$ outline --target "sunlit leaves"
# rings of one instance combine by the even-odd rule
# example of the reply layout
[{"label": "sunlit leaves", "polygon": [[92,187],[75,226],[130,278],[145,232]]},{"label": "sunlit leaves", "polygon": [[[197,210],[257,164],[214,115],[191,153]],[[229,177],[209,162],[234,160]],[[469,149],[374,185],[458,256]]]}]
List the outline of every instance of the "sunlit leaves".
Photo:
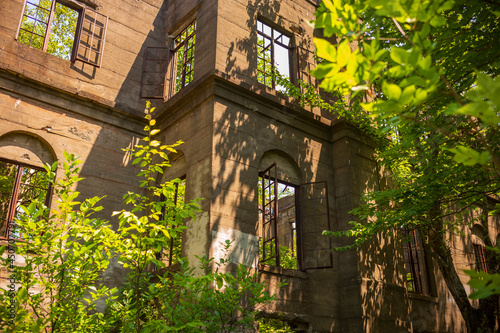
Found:
[{"label": "sunlit leaves", "polygon": [[[22,246],[16,246],[16,254],[25,259],[25,265],[16,268],[17,279],[21,287],[17,294],[18,306],[15,320],[6,319],[4,307],[0,307],[0,329],[7,332],[14,328],[24,332],[38,332],[42,328],[55,332],[106,332],[121,325],[129,325],[123,318],[131,318],[132,328],[136,322],[139,328],[142,324],[134,321],[134,314],[143,311],[142,306],[148,301],[143,298],[143,287],[148,284],[150,275],[146,268],[151,266],[164,267],[165,263],[156,256],[168,246],[173,245],[173,255],[180,257],[180,239],[185,218],[195,219],[195,215],[200,209],[196,201],[184,202],[183,181],[177,180],[156,186],[156,178],[169,163],[161,160],[168,157],[165,152],[175,152],[175,145],[161,145],[160,140],[150,140],[152,134],[159,134],[158,130],[151,129],[156,123],[149,113],[145,116],[149,122],[147,139],[144,144],[128,149],[135,157],[134,163],[143,165],[141,172],[143,192],[137,193],[130,191],[123,196],[124,203],[131,208],[113,213],[119,224],[119,229],[112,228],[110,223],[92,215],[102,210],[98,204],[101,198],[96,197],[78,201],[79,193],[73,190],[81,179],[78,175],[80,161],[72,154],[64,152],[65,162],[61,163],[61,176],[54,185],[54,198],[51,212],[37,199],[20,206],[17,222],[22,230],[23,238]],[[113,259],[118,258],[125,268],[130,270],[129,281],[140,281],[140,285],[130,283],[123,292],[122,297],[134,296],[134,302],[130,304],[119,303],[120,309],[110,308],[106,315],[96,310],[96,303],[105,299],[115,305],[117,289],[110,289],[98,281]],[[52,182],[60,163],[56,162],[51,166],[45,167],[47,177]],[[7,304],[6,293],[0,295],[0,304]],[[41,310],[37,317],[29,315],[33,308]],[[157,158],[160,163],[153,163],[153,158]],[[8,265],[7,261],[2,260],[3,266]]]},{"label": "sunlit leaves", "polygon": [[337,54],[336,47],[334,47],[331,43],[324,39],[316,38],[314,38],[314,42],[316,46],[317,52],[317,56],[330,62],[335,63],[337,60]]},{"label": "sunlit leaves", "polygon": [[491,157],[487,151],[483,151],[479,152],[472,148],[463,146],[458,146],[455,148],[448,149],[455,154],[453,159],[457,162],[463,164],[467,166],[471,166],[476,164],[485,165],[490,161]]},{"label": "sunlit leaves", "polygon": [[[500,21],[491,4],[475,1],[457,3],[453,1],[400,0],[393,1],[371,0],[361,2],[339,0],[327,2],[318,9],[316,28],[322,28],[327,38],[335,34],[338,45],[315,40],[317,51],[324,60],[313,72],[325,90],[348,96],[351,100],[360,95],[363,99],[363,103],[349,105],[347,121],[357,120],[354,124],[362,128],[376,139],[380,148],[378,155],[379,163],[391,171],[392,188],[368,193],[364,199],[366,203],[352,211],[363,223],[353,222],[350,230],[334,232],[329,235],[351,237],[353,243],[344,249],[358,246],[377,233],[389,234],[403,225],[425,229],[442,227],[439,218],[433,218],[430,212],[438,206],[443,216],[452,217],[452,222],[441,222],[455,231],[463,224],[461,211],[479,204],[489,195],[499,196],[500,140],[499,124],[500,86],[498,82],[500,49],[496,36],[500,34]],[[356,14],[346,16],[343,12]]]},{"label": "sunlit leaves", "polygon": [[479,118],[485,125],[496,126],[500,123],[500,117],[498,113],[500,109],[500,80],[497,78],[492,78],[480,73],[477,75],[477,81],[474,87],[465,94],[472,101],[469,103],[464,105],[458,109],[451,109],[450,112],[458,114],[465,114]]},{"label": "sunlit leaves", "polygon": [[382,86],[382,90],[385,96],[390,99],[399,100],[400,97],[402,93],[402,91],[400,87],[398,85],[385,82],[384,82]]},{"label": "sunlit leaves", "polygon": [[468,296],[472,299],[483,299],[493,295],[500,295],[500,274],[497,273],[493,274],[489,274],[485,272],[472,270],[465,270],[464,272],[472,278],[467,282],[471,288],[476,289]]}]

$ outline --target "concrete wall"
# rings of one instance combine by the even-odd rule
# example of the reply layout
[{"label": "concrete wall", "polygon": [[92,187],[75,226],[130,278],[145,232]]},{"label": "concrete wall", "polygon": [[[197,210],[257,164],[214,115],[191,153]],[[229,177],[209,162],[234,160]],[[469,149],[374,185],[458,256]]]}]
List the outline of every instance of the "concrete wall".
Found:
[{"label": "concrete wall", "polygon": [[[162,0],[144,1],[95,1],[99,12],[109,17],[102,67],[98,68],[77,61],[73,63],[16,41],[15,37],[24,4],[24,0],[7,0],[0,3],[0,10],[3,18],[0,22],[0,158],[36,166],[56,160],[60,162],[56,177],[62,177],[63,151],[79,156],[82,161],[80,176],[85,178],[76,188],[81,194],[81,199],[94,196],[107,196],[100,203],[107,208],[99,215],[110,220],[112,211],[122,209],[122,195],[128,190],[138,190],[135,176],[139,170],[131,165],[130,155],[123,152],[121,148],[131,148],[143,135],[144,122],[142,118],[145,107],[145,100],[141,100],[139,95],[142,66],[142,52],[145,46],[154,46],[163,42],[164,9]],[[119,283],[123,274],[113,266],[103,277],[109,285]],[[2,272],[2,277],[6,277],[7,272]]]},{"label": "concrete wall", "polygon": [[[431,297],[409,294],[405,288],[402,244],[398,240],[379,235],[359,249],[333,254],[333,268],[301,271],[258,264],[259,219],[258,188],[259,171],[277,161],[279,178],[295,185],[316,181],[328,181],[329,213],[333,230],[346,230],[354,217],[348,212],[359,205],[363,193],[388,186],[386,172],[377,167],[374,143],[358,130],[339,121],[332,114],[299,108],[295,101],[257,82],[257,18],[289,33],[293,45],[313,50],[312,37],[318,33],[307,22],[314,18],[315,1],[303,0],[94,0],[99,12],[109,17],[102,68],[67,61],[17,42],[15,37],[23,5],[23,0],[2,0],[0,4],[3,19],[0,23],[0,158],[35,165],[61,159],[63,150],[79,155],[84,162],[80,175],[86,178],[77,188],[84,196],[105,195],[106,217],[114,210],[120,210],[122,192],[137,188],[134,176],[139,171],[130,165],[130,156],[122,152],[120,148],[132,147],[142,135],[145,100],[139,97],[144,48],[165,46],[193,20],[197,20],[194,81],[166,101],[155,100],[157,123],[161,130],[158,138],[167,144],[181,140],[182,161],[165,171],[162,181],[186,175],[186,199],[203,198],[197,221],[185,221],[188,227],[183,236],[183,254],[195,265],[195,256],[227,257],[232,264],[243,263],[261,271],[261,279],[269,282],[269,291],[277,293],[279,299],[264,310],[264,315],[284,319],[303,332],[353,332],[462,331],[464,324],[435,264],[428,261],[434,272]],[[460,268],[466,268],[473,259],[472,244],[460,236],[449,236]],[[103,277],[110,284],[119,283],[121,272],[116,265]],[[221,244],[228,239],[235,239],[228,253],[223,253]],[[490,227],[488,237],[496,244],[499,230]],[[333,246],[348,245],[349,239],[333,239]],[[279,284],[286,280],[288,285],[280,289]],[[464,229],[466,236],[472,231]]]},{"label": "concrete wall", "polygon": [[15,40],[16,34],[21,18],[24,0],[5,0],[0,3],[0,10],[3,18],[0,24],[0,68],[59,90],[111,107],[115,107],[125,112],[137,115],[142,115],[146,100],[139,99],[143,51],[146,46],[166,46],[163,33],[165,9],[163,0],[97,0],[92,2],[97,4],[97,11],[109,17],[102,62],[102,68],[97,68],[79,61],[74,63],[30,47]]}]

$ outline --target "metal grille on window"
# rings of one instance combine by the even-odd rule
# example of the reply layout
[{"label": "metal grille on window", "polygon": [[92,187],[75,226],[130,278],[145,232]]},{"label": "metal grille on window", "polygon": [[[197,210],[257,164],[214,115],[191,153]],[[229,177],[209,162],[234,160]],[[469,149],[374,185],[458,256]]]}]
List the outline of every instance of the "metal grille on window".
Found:
[{"label": "metal grille on window", "polygon": [[191,83],[194,77],[194,60],[196,36],[196,21],[194,21],[175,38],[175,47],[173,51],[175,59],[174,63],[172,65],[172,73],[175,79],[170,80],[170,87],[168,97],[178,92],[182,88]]},{"label": "metal grille on window", "polygon": [[487,263],[484,248],[484,246],[479,244],[473,244],[474,249],[475,259],[476,270],[486,272],[488,272]]},{"label": "metal grille on window", "polygon": [[420,294],[428,294],[429,292],[426,279],[425,263],[423,262],[424,256],[421,243],[420,245],[420,238],[416,229],[410,230],[407,228],[402,228],[401,231],[403,238],[404,253],[406,274],[406,282],[408,291]]},{"label": "metal grille on window", "polygon": [[278,187],[276,163],[273,163],[272,165],[262,172],[258,173],[262,180],[261,186],[262,192],[262,229],[261,233],[262,237],[261,242],[261,247],[262,253],[260,262],[280,266],[279,249],[277,222],[277,217],[278,209],[277,205],[278,201]]},{"label": "metal grille on window", "polygon": [[51,188],[51,184],[46,177],[46,171],[26,166],[8,162],[0,161],[0,238],[13,238],[18,239],[22,238],[22,233],[15,222],[15,218],[19,218],[21,213],[20,209],[20,205],[27,206],[36,199],[47,206],[49,205]]},{"label": "metal grille on window", "polygon": [[[184,204],[185,194],[185,176],[184,176],[171,182],[174,187],[174,190],[168,198],[163,194],[159,197],[161,202],[173,202],[173,205],[168,205],[164,204],[162,207],[160,220],[168,220],[172,218],[172,216],[176,214],[176,208]],[[178,231],[176,226],[171,224],[169,228],[174,229],[170,233],[170,241],[168,247],[156,253],[156,259],[161,260],[168,266],[177,263],[181,256],[182,233]],[[156,266],[152,269],[156,270]]]},{"label": "metal grille on window", "polygon": [[78,31],[77,45],[75,55],[75,59],[79,60],[97,67],[101,67],[107,25],[108,17],[92,10],[84,8],[82,14],[82,22]]}]

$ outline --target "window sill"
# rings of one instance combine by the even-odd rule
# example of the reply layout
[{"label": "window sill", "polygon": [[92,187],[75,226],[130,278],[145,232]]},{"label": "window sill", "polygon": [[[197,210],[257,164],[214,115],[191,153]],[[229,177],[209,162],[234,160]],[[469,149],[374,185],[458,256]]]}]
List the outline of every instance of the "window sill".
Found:
[{"label": "window sill", "polygon": [[413,293],[412,292],[408,292],[408,295],[410,299],[425,301],[432,303],[438,303],[438,298],[433,296],[426,295]]},{"label": "window sill", "polygon": [[295,277],[303,279],[308,279],[309,275],[305,272],[293,269],[288,269],[280,267],[269,265],[263,264],[259,264],[259,270],[263,272],[279,275],[293,277]]}]

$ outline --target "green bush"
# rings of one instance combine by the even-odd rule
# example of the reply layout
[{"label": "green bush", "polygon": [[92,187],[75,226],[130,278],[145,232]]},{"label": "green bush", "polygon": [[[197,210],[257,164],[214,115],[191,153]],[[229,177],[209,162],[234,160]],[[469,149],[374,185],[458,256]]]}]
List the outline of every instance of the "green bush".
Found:
[{"label": "green bush", "polygon": [[[239,328],[252,326],[259,305],[275,299],[266,292],[264,283],[259,283],[258,273],[252,273],[252,269],[241,265],[231,274],[224,258],[215,263],[213,259],[199,258],[204,275],[196,275],[187,262],[179,258],[180,270],[159,275],[151,271],[151,267],[164,268],[165,264],[155,255],[169,246],[172,239],[177,238],[185,227],[182,222],[188,217],[194,220],[200,209],[197,201],[176,203],[171,200],[175,194],[177,180],[156,186],[156,176],[169,166],[167,152],[175,152],[176,145],[163,145],[152,137],[160,131],[153,128],[155,121],[148,112],[147,136],[143,140],[144,144],[129,150],[135,158],[133,162],[141,167],[140,180],[141,193],[127,192],[122,199],[129,208],[115,213],[119,221],[119,228],[115,231],[109,222],[92,216],[104,208],[98,205],[101,198],[95,197],[78,202],[79,193],[72,190],[81,179],[77,176],[80,162],[75,156],[65,153],[64,177],[54,182],[57,163],[45,167],[47,180],[54,183],[54,207],[50,211],[39,199],[21,207],[14,223],[24,238],[0,247],[0,254],[15,252],[14,256],[2,256],[1,264],[11,272],[12,290],[0,291],[0,329],[4,332],[162,332],[171,331],[194,332],[229,332]],[[116,258],[128,272],[126,282],[120,290],[102,284],[101,275]],[[100,301],[108,304],[106,312],[98,311],[96,304]],[[17,256],[26,260],[24,265],[14,266],[14,260]]]}]

